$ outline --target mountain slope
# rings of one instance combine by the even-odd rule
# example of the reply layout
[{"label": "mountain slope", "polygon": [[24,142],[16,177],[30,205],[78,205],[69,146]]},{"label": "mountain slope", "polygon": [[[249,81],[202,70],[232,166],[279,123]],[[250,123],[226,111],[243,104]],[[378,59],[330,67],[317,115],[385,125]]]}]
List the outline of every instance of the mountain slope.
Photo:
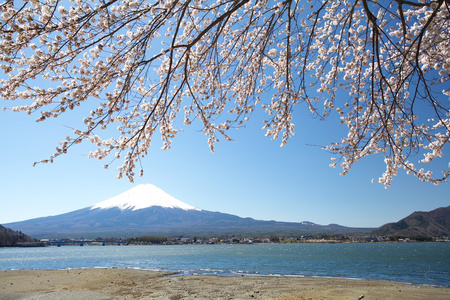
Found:
[{"label": "mountain slope", "polygon": [[7,224],[9,227],[26,232],[32,236],[41,238],[70,237],[77,237],[94,238],[99,236],[108,237],[129,237],[141,235],[215,235],[256,234],[301,234],[347,232],[366,232],[372,229],[362,229],[352,228],[336,225],[323,226],[308,222],[297,223],[289,222],[263,221],[240,217],[229,214],[202,210],[179,201],[152,185],[140,185],[124,193],[90,207],[55,216],[34,219]]},{"label": "mountain slope", "polygon": [[376,234],[390,236],[402,236],[406,237],[421,236],[427,236],[431,237],[442,236],[450,236],[450,206],[439,208],[429,212],[420,212],[422,211],[415,212],[397,222],[386,224],[373,232]]},{"label": "mountain slope", "polygon": [[251,218],[243,218],[229,214],[200,210],[185,210],[177,208],[165,208],[156,206],[138,210],[122,210],[116,207],[107,209],[96,209],[86,208],[60,215],[35,219],[8,224],[8,226],[28,232],[31,236],[42,238],[69,237],[77,237],[94,238],[99,236],[108,237],[129,237],[143,235],[225,235],[248,234],[303,234],[368,231],[372,229],[357,229],[337,225],[323,226],[308,222],[302,223],[296,223],[255,220]]},{"label": "mountain slope", "polygon": [[201,210],[178,200],[152,184],[143,184],[135,187],[130,190],[92,206],[91,209],[106,209],[115,207],[123,210],[127,209],[136,210],[157,206],[167,208],[177,208],[185,210]]}]

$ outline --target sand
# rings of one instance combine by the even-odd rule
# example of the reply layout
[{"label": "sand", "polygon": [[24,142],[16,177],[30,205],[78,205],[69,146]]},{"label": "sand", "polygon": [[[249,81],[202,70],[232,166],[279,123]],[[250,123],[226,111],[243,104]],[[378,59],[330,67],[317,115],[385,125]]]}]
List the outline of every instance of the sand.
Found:
[{"label": "sand", "polygon": [[228,277],[205,275],[173,276],[173,273],[130,269],[110,269],[35,270],[14,270],[0,271],[0,300],[23,299],[59,299],[89,299],[93,300],[114,299],[268,299],[403,299],[450,299],[450,288],[437,287],[397,283],[393,282],[350,279],[307,277],[292,277],[288,276],[274,277]]}]

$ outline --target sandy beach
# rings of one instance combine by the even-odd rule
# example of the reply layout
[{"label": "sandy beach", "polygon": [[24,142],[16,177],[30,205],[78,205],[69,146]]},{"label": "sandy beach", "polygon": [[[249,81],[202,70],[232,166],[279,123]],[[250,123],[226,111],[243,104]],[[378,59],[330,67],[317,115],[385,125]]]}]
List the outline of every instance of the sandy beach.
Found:
[{"label": "sandy beach", "polygon": [[374,281],[351,279],[282,276],[278,277],[227,277],[204,275],[172,276],[174,273],[129,269],[106,269],[37,270],[7,270],[0,271],[0,300],[25,299],[91,299],[95,300],[112,299],[266,299],[405,299],[450,299],[450,288],[446,288],[381,281]]}]

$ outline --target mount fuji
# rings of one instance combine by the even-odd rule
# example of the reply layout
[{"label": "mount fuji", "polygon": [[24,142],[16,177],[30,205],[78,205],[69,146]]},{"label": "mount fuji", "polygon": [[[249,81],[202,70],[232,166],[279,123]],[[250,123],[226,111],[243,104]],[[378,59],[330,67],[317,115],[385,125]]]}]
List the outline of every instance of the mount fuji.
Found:
[{"label": "mount fuji", "polygon": [[36,238],[66,238],[127,237],[133,237],[141,235],[189,236],[196,235],[226,235],[249,234],[301,234],[343,232],[366,232],[372,230],[368,228],[352,228],[336,225],[323,226],[308,222],[295,223],[291,222],[263,221],[239,217],[234,215],[203,210],[181,202],[155,186],[150,184],[136,186],[128,191],[89,207],[58,215],[5,224],[7,227],[24,232]]},{"label": "mount fuji", "polygon": [[196,210],[200,211],[201,210],[178,200],[152,184],[143,184],[135,187],[130,190],[95,205],[90,208],[91,210],[98,209],[105,209],[118,208],[121,210],[130,210],[134,211],[151,207],[157,206],[165,208],[175,208],[185,210]]}]

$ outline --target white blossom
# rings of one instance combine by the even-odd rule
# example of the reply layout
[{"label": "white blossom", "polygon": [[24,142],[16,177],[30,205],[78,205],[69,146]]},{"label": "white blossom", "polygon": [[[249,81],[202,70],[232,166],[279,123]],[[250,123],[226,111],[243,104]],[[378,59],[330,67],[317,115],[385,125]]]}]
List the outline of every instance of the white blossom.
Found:
[{"label": "white blossom", "polygon": [[[201,124],[211,152],[220,139],[232,140],[230,131],[247,123],[257,109],[267,114],[262,124],[267,137],[280,138],[283,147],[294,134],[294,109],[308,109],[315,117],[324,118],[335,113],[348,131],[341,139],[325,148],[335,154],[330,165],[334,168],[339,160],[343,175],[347,174],[354,163],[367,156],[384,153],[386,169],[378,181],[388,187],[400,168],[422,180],[437,184],[449,176],[448,152],[450,120],[450,91],[448,87],[450,64],[449,10],[447,0],[396,1],[395,9],[377,1],[309,1],[308,5],[300,1],[234,1],[192,0],[147,2],[128,0],[92,3],[85,0],[65,1],[25,1],[22,9],[10,0],[0,5],[0,67],[5,75],[0,80],[0,94],[4,100],[17,102],[10,109],[31,114],[39,112],[38,121],[56,117],[70,110],[76,110],[84,103],[91,107],[89,116],[82,116],[84,127],[78,129],[59,146],[55,154],[42,162],[49,162],[83,140],[92,142],[94,149],[88,156],[100,159],[110,156],[123,160],[118,177],[126,176],[132,181],[140,159],[146,155],[156,135],[162,140],[162,149],[169,149],[179,131],[177,118],[181,113],[183,124]],[[413,155],[419,155],[421,164],[444,160],[442,174],[435,175],[411,162]]]}]

